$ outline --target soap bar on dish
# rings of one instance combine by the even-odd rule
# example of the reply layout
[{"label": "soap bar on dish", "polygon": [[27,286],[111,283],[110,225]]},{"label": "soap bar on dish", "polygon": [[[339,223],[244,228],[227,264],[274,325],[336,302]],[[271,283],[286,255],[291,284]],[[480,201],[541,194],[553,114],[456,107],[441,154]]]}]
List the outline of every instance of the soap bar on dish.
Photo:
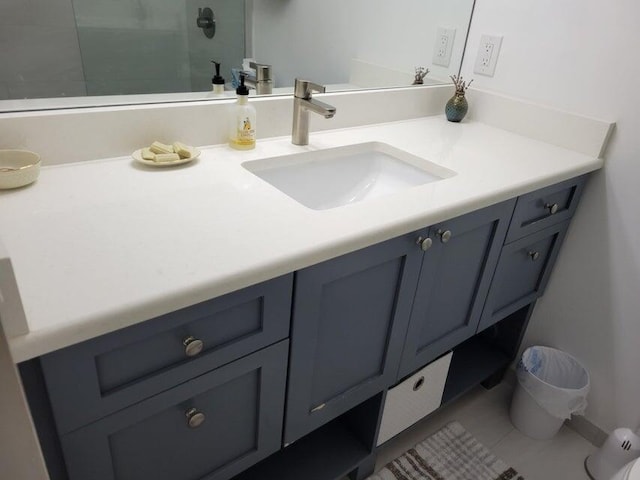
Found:
[{"label": "soap bar on dish", "polygon": [[146,160],[155,161],[156,159],[156,154],[151,151],[150,148],[143,148],[141,154],[142,158]]},{"label": "soap bar on dish", "polygon": [[183,159],[191,158],[193,155],[192,147],[186,145],[180,142],[174,142],[173,145],[174,152],[176,153]]},{"label": "soap bar on dish", "polygon": [[155,157],[155,161],[158,162],[169,162],[176,161],[180,160],[180,156],[176,153],[166,153],[162,154],[156,154]]},{"label": "soap bar on dish", "polygon": [[170,154],[174,153],[174,151],[173,146],[164,144],[158,141],[154,141],[150,147],[150,151],[156,154]]}]

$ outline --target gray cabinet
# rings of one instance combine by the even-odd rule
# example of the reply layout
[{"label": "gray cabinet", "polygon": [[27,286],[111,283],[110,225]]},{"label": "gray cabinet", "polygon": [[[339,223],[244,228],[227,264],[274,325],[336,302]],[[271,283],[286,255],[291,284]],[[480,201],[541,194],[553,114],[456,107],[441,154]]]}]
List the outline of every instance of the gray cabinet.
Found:
[{"label": "gray cabinet", "polygon": [[588,175],[583,175],[529,193],[518,197],[516,206],[507,236],[506,244],[546,228],[570,219],[574,214],[586,182]]},{"label": "gray cabinet", "polygon": [[492,325],[525,306],[533,302],[542,295],[547,284],[569,224],[568,220],[522,238],[503,247],[497,269],[478,329],[480,331]]},{"label": "gray cabinet", "polygon": [[290,367],[284,443],[292,442],[388,387],[394,383],[421,263],[422,251],[416,244],[417,233],[402,236],[328,261],[296,272],[291,339]]},{"label": "gray cabinet", "polygon": [[219,297],[43,356],[41,362],[59,432],[63,434],[170,388],[189,379],[288,337],[293,274],[290,274]]},{"label": "gray cabinet", "polygon": [[288,344],[285,340],[185,383],[61,437],[70,479],[113,480],[206,480],[227,479],[281,448],[281,439]]},{"label": "gray cabinet", "polygon": [[[46,383],[53,418],[38,424],[39,433],[46,427],[60,440],[70,480],[226,480],[252,466],[247,478],[303,478],[310,467],[318,480],[327,476],[318,459],[326,451],[337,452],[333,473],[363,475],[370,470],[383,399],[388,388],[453,348],[453,353],[443,399],[447,401],[489,377],[498,380],[516,352],[536,299],[543,293],[586,179],[579,177],[327,261],[275,279],[58,351],[34,361],[42,366],[41,393]],[[279,450],[271,459],[255,464]],[[473,361],[481,368],[468,368]]]},{"label": "gray cabinet", "polygon": [[[291,360],[285,434],[285,443],[292,442],[392,384],[400,377],[409,374],[474,334],[477,328],[488,289],[515,204],[515,200],[489,207],[405,236],[334,259],[298,272],[294,300]],[[419,237],[423,241],[429,237],[431,246],[423,250],[416,242]]]},{"label": "gray cabinet", "polygon": [[430,249],[425,252],[419,281],[415,297],[398,377],[402,378],[423,366],[471,336],[476,332],[486,297],[515,204],[514,199],[440,223],[430,228],[428,234],[433,243]]},{"label": "gray cabinet", "polygon": [[542,295],[546,286],[568,228],[570,221],[575,212],[587,179],[589,175],[583,175],[529,193],[518,197],[516,205],[489,294],[478,327],[478,333],[533,302]]}]

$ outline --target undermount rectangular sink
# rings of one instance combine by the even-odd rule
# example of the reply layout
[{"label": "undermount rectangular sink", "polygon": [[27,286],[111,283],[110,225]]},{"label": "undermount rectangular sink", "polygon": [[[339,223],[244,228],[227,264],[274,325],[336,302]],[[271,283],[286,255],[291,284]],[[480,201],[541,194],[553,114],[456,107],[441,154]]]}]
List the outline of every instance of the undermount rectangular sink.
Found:
[{"label": "undermount rectangular sink", "polygon": [[454,176],[455,172],[381,142],[366,143],[244,162],[241,166],[303,205],[314,210],[325,210],[383,196],[409,188],[434,182]]}]

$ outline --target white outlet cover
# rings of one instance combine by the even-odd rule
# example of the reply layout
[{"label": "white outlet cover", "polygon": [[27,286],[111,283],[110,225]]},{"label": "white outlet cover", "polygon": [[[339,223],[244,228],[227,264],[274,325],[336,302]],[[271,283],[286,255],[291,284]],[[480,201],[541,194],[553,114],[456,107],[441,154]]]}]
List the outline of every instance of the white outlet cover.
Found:
[{"label": "white outlet cover", "polygon": [[493,77],[494,75],[503,37],[501,36],[488,35],[482,35],[478,51],[474,68],[474,73]]},{"label": "white outlet cover", "polygon": [[438,27],[434,47],[432,64],[447,67],[450,65],[451,57],[456,33],[456,29],[450,28]]}]

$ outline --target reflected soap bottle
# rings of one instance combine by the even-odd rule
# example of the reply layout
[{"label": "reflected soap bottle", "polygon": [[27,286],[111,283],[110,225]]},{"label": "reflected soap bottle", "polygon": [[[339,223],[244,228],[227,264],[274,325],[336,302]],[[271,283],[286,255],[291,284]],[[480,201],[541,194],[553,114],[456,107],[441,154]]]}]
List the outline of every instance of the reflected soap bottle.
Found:
[{"label": "reflected soap bottle", "polygon": [[224,93],[225,82],[224,78],[220,74],[220,70],[221,64],[218,62],[211,60],[215,67],[215,74],[212,80],[212,89],[213,93],[219,95],[223,95]]},{"label": "reflected soap bottle", "polygon": [[248,103],[249,91],[245,84],[245,75],[241,73],[240,78],[240,84],[236,90],[237,96],[237,102],[231,106],[229,132],[229,144],[232,148],[240,150],[249,150],[255,148],[256,142],[256,109]]}]

